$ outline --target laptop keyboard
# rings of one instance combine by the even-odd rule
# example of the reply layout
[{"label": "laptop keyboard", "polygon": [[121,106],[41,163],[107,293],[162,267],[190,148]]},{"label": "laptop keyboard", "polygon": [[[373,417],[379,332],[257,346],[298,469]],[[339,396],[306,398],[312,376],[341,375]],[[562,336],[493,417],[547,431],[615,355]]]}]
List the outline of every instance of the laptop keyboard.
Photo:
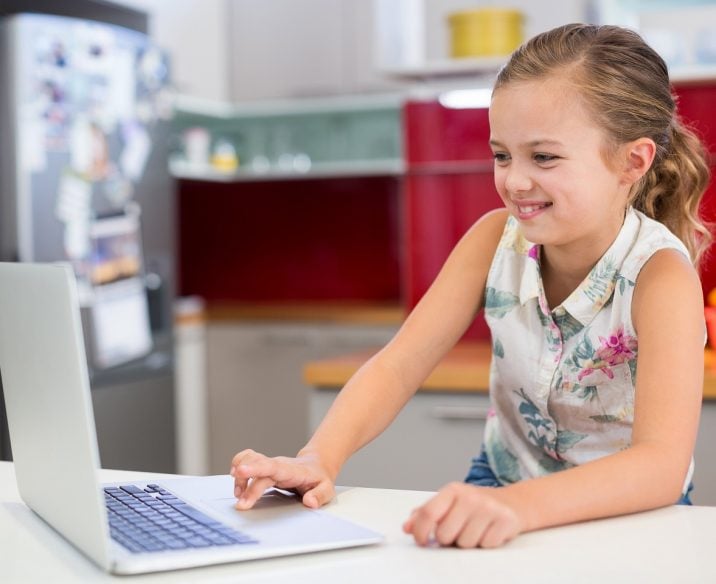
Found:
[{"label": "laptop keyboard", "polygon": [[206,548],[220,546],[257,543],[254,539],[213,519],[178,498],[168,491],[156,484],[149,484],[144,488],[134,485],[124,485],[117,487],[104,487],[104,493],[108,514],[111,537],[133,553],[138,553],[195,548]]}]

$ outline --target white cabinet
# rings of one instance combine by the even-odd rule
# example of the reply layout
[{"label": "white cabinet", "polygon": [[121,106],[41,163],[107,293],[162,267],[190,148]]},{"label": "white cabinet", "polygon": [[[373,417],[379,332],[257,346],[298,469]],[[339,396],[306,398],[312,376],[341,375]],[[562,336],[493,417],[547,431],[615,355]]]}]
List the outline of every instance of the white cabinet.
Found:
[{"label": "white cabinet", "polygon": [[[486,394],[437,392],[420,391],[415,395],[385,432],[349,459],[337,479],[337,484],[373,487],[422,490],[436,490],[449,482],[463,480],[467,474],[471,459],[479,453],[490,400]],[[337,391],[328,389],[314,389],[311,398],[311,427],[315,429],[335,397]]]},{"label": "white cabinet", "polygon": [[233,455],[242,449],[251,448],[269,455],[294,455],[309,438],[309,400],[311,389],[302,383],[302,372],[305,362],[385,345],[397,329],[397,325],[368,325],[280,323],[246,322],[210,322],[206,332],[210,473],[227,473]]},{"label": "white cabinet", "polygon": [[713,448],[716,443],[716,401],[704,401],[702,409],[699,433],[694,455],[695,463],[695,471],[693,479],[694,489],[692,496],[693,503],[697,505],[716,505],[716,455]]},{"label": "white cabinet", "polygon": [[343,94],[388,89],[395,86],[381,76],[374,66],[374,24],[372,3],[365,0],[279,0],[234,0],[230,5],[230,28],[229,47],[231,58],[230,71],[231,99],[237,101],[289,97]]}]

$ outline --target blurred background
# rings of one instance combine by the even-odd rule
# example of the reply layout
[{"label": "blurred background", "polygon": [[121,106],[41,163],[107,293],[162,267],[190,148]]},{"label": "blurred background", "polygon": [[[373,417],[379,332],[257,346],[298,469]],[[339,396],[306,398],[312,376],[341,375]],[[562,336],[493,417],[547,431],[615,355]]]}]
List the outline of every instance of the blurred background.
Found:
[{"label": "blurred background", "polygon": [[[104,467],[200,474],[225,473],[234,452],[250,447],[272,455],[297,452],[352,371],[391,336],[428,287],[453,245],[480,215],[501,205],[493,185],[486,110],[494,77],[512,50],[536,33],[573,21],[619,24],[639,30],[668,62],[682,117],[702,135],[715,161],[716,145],[716,1],[678,0],[508,0],[150,0],[0,1],[0,258],[4,261],[62,261],[71,262],[78,280],[101,458]],[[470,459],[479,449],[486,411],[490,345],[486,327],[479,316],[459,345],[384,436],[357,455],[338,479],[344,483],[431,490],[450,480],[462,479]],[[708,348],[702,420],[696,455],[695,502],[716,505],[716,463],[708,447],[716,438],[716,374]],[[710,256],[701,274],[706,304],[716,304],[716,265]],[[707,219],[716,219],[716,193],[711,185],[702,205]],[[6,423],[0,411],[0,454],[12,458]]]}]

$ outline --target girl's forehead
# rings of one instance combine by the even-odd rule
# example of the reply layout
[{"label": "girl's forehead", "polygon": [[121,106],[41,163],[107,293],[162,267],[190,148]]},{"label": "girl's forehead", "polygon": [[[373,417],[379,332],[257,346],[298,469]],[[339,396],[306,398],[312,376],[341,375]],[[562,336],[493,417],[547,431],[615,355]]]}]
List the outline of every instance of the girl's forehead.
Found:
[{"label": "girl's forehead", "polygon": [[574,106],[577,102],[581,102],[582,98],[575,84],[562,76],[547,76],[549,77],[520,81],[512,81],[495,90],[493,94],[492,102],[499,101],[523,101],[525,106],[533,103],[537,106],[541,106],[544,102],[553,103],[560,106]]},{"label": "girl's forehead", "polygon": [[548,78],[538,80],[511,82],[495,90],[489,110],[490,123],[493,131],[500,133],[512,129],[522,132],[533,130],[542,134],[549,133],[571,132],[580,127],[595,127],[595,122],[576,86],[567,80],[556,78]]}]

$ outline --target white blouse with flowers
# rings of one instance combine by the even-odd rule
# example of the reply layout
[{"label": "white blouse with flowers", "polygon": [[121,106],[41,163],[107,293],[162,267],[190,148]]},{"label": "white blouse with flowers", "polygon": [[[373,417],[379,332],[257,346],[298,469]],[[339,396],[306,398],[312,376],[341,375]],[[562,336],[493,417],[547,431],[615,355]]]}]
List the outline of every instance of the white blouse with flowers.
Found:
[{"label": "white blouse with flowers", "polygon": [[639,271],[656,251],[666,248],[677,249],[689,257],[685,245],[662,224],[633,209],[629,209],[617,238],[580,285],[560,306],[550,309],[545,298],[540,271],[540,246],[527,241],[522,235],[517,221],[512,216],[508,219],[488,275],[485,302],[485,316],[492,333],[493,354],[491,363],[490,392],[493,409],[486,425],[484,444],[491,468],[501,483],[506,484],[572,467],[627,448],[631,442],[637,369],[638,341],[631,317],[632,296]]}]

